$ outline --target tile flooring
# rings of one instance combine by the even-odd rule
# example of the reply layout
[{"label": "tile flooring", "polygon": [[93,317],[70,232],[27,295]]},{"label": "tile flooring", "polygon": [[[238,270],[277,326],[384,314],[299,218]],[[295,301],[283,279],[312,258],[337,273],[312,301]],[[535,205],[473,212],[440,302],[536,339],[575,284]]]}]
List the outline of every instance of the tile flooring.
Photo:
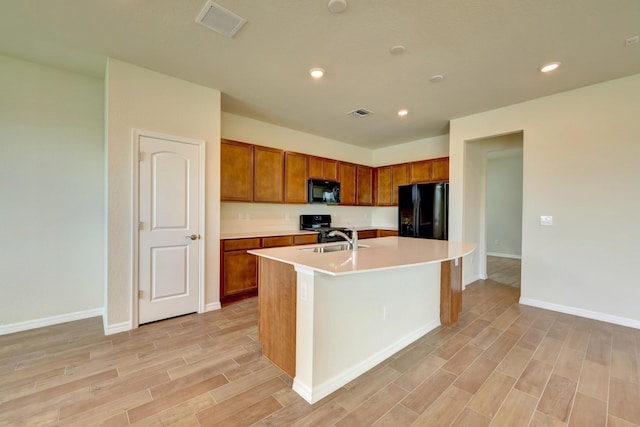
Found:
[{"label": "tile flooring", "polygon": [[312,407],[291,390],[291,380],[262,357],[257,337],[257,299],[244,300],[202,315],[189,315],[143,326],[133,331],[104,337],[100,318],[95,318],[13,334],[0,337],[0,425],[48,426],[61,425],[288,426],[603,426],[640,426],[640,330],[623,327],[517,304],[519,289],[489,280],[475,282],[464,291],[462,320],[454,327],[440,327]]}]

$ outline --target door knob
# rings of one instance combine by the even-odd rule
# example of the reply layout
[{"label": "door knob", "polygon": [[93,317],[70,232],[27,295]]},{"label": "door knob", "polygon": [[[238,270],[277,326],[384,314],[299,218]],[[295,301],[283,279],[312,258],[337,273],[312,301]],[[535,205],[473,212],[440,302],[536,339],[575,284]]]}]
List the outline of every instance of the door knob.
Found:
[{"label": "door knob", "polygon": [[193,240],[196,240],[198,237],[198,235],[194,234],[190,235],[188,235],[184,237],[189,239]]}]

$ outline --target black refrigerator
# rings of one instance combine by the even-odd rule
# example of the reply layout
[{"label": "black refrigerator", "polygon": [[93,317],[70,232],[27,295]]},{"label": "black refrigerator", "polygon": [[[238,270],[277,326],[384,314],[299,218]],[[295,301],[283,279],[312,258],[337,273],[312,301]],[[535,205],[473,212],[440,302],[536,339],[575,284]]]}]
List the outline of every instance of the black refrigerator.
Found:
[{"label": "black refrigerator", "polygon": [[398,226],[399,236],[444,240],[448,240],[448,183],[443,182],[416,184],[403,186],[399,186],[398,193],[399,222]]}]

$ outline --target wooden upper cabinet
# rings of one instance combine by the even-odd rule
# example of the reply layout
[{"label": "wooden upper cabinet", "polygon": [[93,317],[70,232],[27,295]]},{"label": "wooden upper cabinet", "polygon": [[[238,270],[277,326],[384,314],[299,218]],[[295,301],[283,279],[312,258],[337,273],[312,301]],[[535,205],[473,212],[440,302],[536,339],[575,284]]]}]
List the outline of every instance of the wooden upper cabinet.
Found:
[{"label": "wooden upper cabinet", "polygon": [[285,154],[285,203],[307,203],[307,156],[303,154],[287,152]]},{"label": "wooden upper cabinet", "polygon": [[449,158],[447,157],[433,159],[414,162],[410,163],[410,177],[411,183],[447,181],[449,180]]},{"label": "wooden upper cabinet", "polygon": [[427,182],[431,181],[431,172],[432,164],[431,160],[424,160],[422,161],[412,162],[409,164],[410,174],[410,183],[416,183]]},{"label": "wooden upper cabinet", "polygon": [[432,181],[449,181],[449,157],[444,158],[432,159]]},{"label": "wooden upper cabinet", "polygon": [[398,187],[404,185],[410,184],[409,175],[409,165],[405,163],[391,166],[392,186],[392,205],[398,205]]},{"label": "wooden upper cabinet", "polygon": [[368,166],[357,165],[357,205],[373,205],[373,191],[374,187],[373,172],[373,168]]},{"label": "wooden upper cabinet", "polygon": [[265,202],[284,203],[284,151],[272,148],[260,146],[254,146],[254,189],[253,200],[257,202]]},{"label": "wooden upper cabinet", "polygon": [[392,174],[392,170],[390,166],[386,166],[377,168],[377,174],[376,199],[377,205],[382,206],[388,206],[393,205],[392,197],[393,187]]},{"label": "wooden upper cabinet", "polygon": [[253,145],[227,140],[221,140],[221,200],[226,201],[244,201],[249,202],[253,200],[253,176],[254,166]]},{"label": "wooden upper cabinet", "polygon": [[325,180],[338,181],[338,161],[330,159],[323,159],[324,177]]},{"label": "wooden upper cabinet", "polygon": [[339,180],[341,184],[341,200],[340,204],[347,205],[356,205],[356,165],[349,163],[339,162]]},{"label": "wooden upper cabinet", "polygon": [[321,179],[333,181],[338,181],[338,161],[314,156],[307,156],[308,178],[311,179]]},{"label": "wooden upper cabinet", "polygon": [[405,163],[406,164],[401,164],[381,167],[377,168],[377,193],[376,204],[379,206],[393,206],[398,204],[398,186],[409,184],[409,165]]},{"label": "wooden upper cabinet", "polygon": [[323,159],[319,157],[311,156],[307,156],[307,160],[308,178],[311,179],[324,179],[324,174]]}]

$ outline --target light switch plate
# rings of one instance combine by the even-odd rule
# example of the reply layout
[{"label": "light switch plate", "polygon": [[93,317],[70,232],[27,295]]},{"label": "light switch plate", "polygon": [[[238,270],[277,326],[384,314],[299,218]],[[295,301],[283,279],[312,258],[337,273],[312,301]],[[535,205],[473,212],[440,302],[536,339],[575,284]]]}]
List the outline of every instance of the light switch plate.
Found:
[{"label": "light switch plate", "polygon": [[553,216],[542,215],[541,217],[540,215],[540,225],[546,226],[550,226],[553,225]]}]

